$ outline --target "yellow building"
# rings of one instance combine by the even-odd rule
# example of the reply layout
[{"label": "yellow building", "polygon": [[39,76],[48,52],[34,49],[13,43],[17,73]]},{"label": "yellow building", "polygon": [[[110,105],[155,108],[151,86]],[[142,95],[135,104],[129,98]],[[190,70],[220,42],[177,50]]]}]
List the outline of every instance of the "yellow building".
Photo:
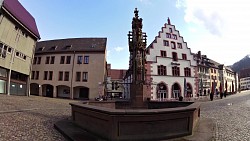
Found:
[{"label": "yellow building", "polygon": [[94,99],[100,95],[104,95],[106,72],[106,48],[107,38],[73,38],[69,39],[63,39],[44,41],[38,42],[36,47],[32,70],[31,79],[31,95],[37,95],[51,97],[58,97],[74,99]]},{"label": "yellow building", "polygon": [[211,92],[215,92],[213,93],[218,94],[219,91],[220,93],[220,87],[221,83],[220,85],[219,74],[219,70],[217,64],[212,65],[214,66],[210,66],[210,80]]},{"label": "yellow building", "polygon": [[29,78],[34,50],[37,41],[40,37],[36,24],[35,20],[29,12],[16,0],[0,0],[0,7],[1,5],[0,14],[0,93],[5,94],[26,95],[29,91]]}]

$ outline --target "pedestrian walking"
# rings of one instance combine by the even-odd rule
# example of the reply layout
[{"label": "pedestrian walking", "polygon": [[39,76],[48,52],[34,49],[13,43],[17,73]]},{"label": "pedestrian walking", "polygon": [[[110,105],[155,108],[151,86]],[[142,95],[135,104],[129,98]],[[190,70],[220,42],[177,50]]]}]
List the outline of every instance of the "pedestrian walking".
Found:
[{"label": "pedestrian walking", "polygon": [[227,94],[227,91],[225,89],[224,96],[225,98]]},{"label": "pedestrian walking", "polygon": [[217,88],[215,92],[216,92],[216,97],[218,98],[219,93]]},{"label": "pedestrian walking", "polygon": [[210,100],[213,101],[213,95],[214,95],[211,91],[210,96]]},{"label": "pedestrian walking", "polygon": [[223,96],[223,92],[220,92],[220,97],[222,100]]}]

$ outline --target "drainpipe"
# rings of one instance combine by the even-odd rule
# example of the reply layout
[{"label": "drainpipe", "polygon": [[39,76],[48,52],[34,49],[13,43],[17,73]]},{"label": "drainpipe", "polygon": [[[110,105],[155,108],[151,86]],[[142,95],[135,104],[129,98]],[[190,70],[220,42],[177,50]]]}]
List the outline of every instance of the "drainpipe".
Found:
[{"label": "drainpipe", "polygon": [[17,33],[15,41],[16,42],[13,49],[11,56],[10,64],[9,68],[8,81],[7,95],[10,95],[10,81],[11,77],[12,65],[14,63],[15,51],[19,40],[20,34],[20,30],[18,30]]},{"label": "drainpipe", "polygon": [[[71,84],[70,90],[71,89],[70,91],[72,95],[72,99],[74,99],[73,86],[73,77],[74,73],[73,69],[74,71],[75,59],[75,50],[73,56],[73,62],[72,69],[71,73],[72,71]],[[71,96],[70,94],[70,98],[71,100]]]},{"label": "drainpipe", "polygon": [[33,50],[31,59],[30,64],[30,70],[27,82],[26,91],[27,96],[30,96],[30,80],[31,80],[30,76],[31,78],[32,68],[34,57],[36,45],[36,41],[34,47],[33,45]]}]

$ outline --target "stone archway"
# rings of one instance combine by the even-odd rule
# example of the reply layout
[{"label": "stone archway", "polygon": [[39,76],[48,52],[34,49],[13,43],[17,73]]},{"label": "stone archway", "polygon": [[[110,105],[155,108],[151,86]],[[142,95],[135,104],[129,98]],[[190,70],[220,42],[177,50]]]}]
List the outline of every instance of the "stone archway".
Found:
[{"label": "stone archway", "polygon": [[161,101],[162,100],[164,100],[168,98],[168,89],[166,84],[162,82],[158,84],[157,85],[157,90],[156,88],[157,95],[157,99]]},{"label": "stone archway", "polygon": [[179,84],[178,83],[174,83],[172,86],[172,91],[171,98],[179,98],[177,97],[181,96],[181,88]]},{"label": "stone archway", "polygon": [[62,98],[70,98],[70,87],[65,85],[59,85],[55,88],[57,88],[57,97]]},{"label": "stone archway", "polygon": [[88,87],[80,86],[76,86],[78,87],[74,87],[74,98],[76,99],[89,100],[90,96],[89,95],[89,88]]}]

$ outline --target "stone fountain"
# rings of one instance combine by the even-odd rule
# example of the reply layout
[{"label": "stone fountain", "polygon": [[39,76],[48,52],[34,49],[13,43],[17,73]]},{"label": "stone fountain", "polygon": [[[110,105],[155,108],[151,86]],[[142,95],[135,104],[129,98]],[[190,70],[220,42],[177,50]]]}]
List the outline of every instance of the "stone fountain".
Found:
[{"label": "stone fountain", "polygon": [[78,125],[83,129],[101,138],[109,140],[157,140],[166,139],[184,136],[192,134],[193,129],[199,121],[200,111],[200,104],[191,102],[172,102],[150,101],[149,96],[147,94],[147,84],[145,83],[146,75],[145,62],[146,64],[146,55],[145,51],[146,47],[146,34],[142,32],[142,19],[138,15],[138,10],[136,8],[132,23],[132,31],[128,33],[130,57],[130,64],[129,71],[132,77],[132,82],[130,85],[130,100],[124,101],[93,101],[86,102],[70,103],[72,110],[72,119],[74,123]]}]

